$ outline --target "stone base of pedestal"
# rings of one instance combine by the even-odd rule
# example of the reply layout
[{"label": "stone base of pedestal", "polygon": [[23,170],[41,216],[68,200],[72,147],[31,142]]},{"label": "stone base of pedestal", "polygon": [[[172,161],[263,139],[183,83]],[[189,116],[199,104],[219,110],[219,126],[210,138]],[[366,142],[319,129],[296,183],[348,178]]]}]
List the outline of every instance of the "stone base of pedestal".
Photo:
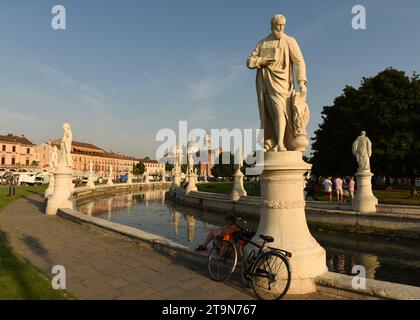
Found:
[{"label": "stone base of pedestal", "polygon": [[49,183],[48,187],[45,192],[44,195],[44,199],[48,199],[53,195],[54,191],[54,183],[55,185],[54,175],[55,174],[51,173],[49,175]]},{"label": "stone base of pedestal", "polygon": [[352,209],[359,212],[364,213],[376,213],[376,206],[378,203],[378,199],[373,195],[371,181],[373,174],[367,170],[363,170],[365,171],[360,171],[355,174],[357,181],[357,189],[355,198],[352,205]]},{"label": "stone base of pedestal", "polygon": [[303,161],[301,152],[290,151],[286,152],[265,152],[264,170],[261,176],[261,196],[263,203],[261,209],[259,226],[254,240],[261,243],[260,234],[271,236],[276,240],[270,246],[292,252],[292,258],[289,260],[292,268],[292,282],[289,290],[289,294],[305,294],[317,291],[314,280],[317,276],[327,272],[325,251],[312,236],[308,227],[305,214],[305,203],[303,194],[304,184],[304,173],[311,169],[311,165]]},{"label": "stone base of pedestal", "polygon": [[181,187],[181,175],[179,173],[175,173],[173,177],[173,181],[171,187],[172,189],[175,188]]},{"label": "stone base of pedestal", "polygon": [[189,174],[188,177],[188,183],[186,189],[186,193],[194,192],[198,190],[196,186],[196,180],[197,182],[196,175],[194,174]]},{"label": "stone base of pedestal", "polygon": [[60,209],[73,209],[74,203],[72,195],[73,193],[72,172],[73,173],[72,169],[67,167],[59,168],[54,172],[54,191],[52,195],[48,200],[46,210],[46,215],[56,215],[59,208]]},{"label": "stone base of pedestal", "polygon": [[247,196],[247,193],[243,185],[243,173],[239,170],[237,170],[234,175],[234,183],[233,188],[230,194],[231,198],[231,200],[235,202],[239,201],[240,197],[245,196]]},{"label": "stone base of pedestal", "polygon": [[91,189],[95,189],[94,178],[93,180],[93,175],[89,174],[87,184],[86,186],[90,188]]},{"label": "stone base of pedestal", "polygon": [[112,180],[112,178],[108,178],[107,183],[108,187],[109,186],[115,185],[114,184]]}]

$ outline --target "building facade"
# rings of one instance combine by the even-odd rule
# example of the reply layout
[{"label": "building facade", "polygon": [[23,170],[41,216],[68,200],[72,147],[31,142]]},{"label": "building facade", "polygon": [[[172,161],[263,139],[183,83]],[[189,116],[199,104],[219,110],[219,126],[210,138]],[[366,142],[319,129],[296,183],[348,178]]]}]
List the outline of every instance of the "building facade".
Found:
[{"label": "building facade", "polygon": [[[81,174],[89,172],[89,164],[92,160],[94,174],[104,178],[109,176],[110,168],[112,165],[113,174],[114,178],[118,178],[122,174],[133,171],[133,166],[137,164],[138,160],[119,153],[108,152],[103,149],[91,144],[83,142],[73,141],[72,144],[72,150],[71,152],[74,165],[73,168],[75,174]],[[61,140],[47,141],[36,147],[36,151],[40,164],[42,170],[47,171],[51,170],[50,164],[51,156],[51,147],[56,146],[59,150]]]},{"label": "building facade", "polygon": [[165,164],[161,163],[156,160],[144,159],[139,159],[138,161],[144,164],[145,170],[146,171],[147,170],[150,176],[151,175],[162,175],[165,170]]},{"label": "building facade", "polygon": [[25,170],[38,169],[37,157],[35,150],[35,145],[23,135],[19,137],[12,134],[6,135],[0,135],[0,168],[10,170],[16,171],[21,170]]}]

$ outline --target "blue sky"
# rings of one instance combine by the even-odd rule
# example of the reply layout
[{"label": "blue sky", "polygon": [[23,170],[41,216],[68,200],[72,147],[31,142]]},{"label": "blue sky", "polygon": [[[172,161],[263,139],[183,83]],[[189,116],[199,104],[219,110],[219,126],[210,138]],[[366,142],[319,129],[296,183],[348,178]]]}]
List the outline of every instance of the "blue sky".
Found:
[{"label": "blue sky", "polygon": [[[330,105],[346,85],[358,86],[363,76],[372,76],[389,66],[404,70],[410,74],[414,71],[420,72],[420,2],[416,0],[339,0],[262,1],[234,0],[158,0],[154,1],[130,0],[115,1],[107,0],[80,0],[44,1],[0,0],[0,134],[12,133],[25,135],[36,143],[61,136],[61,122],[71,122],[75,140],[90,142],[107,149],[137,156],[154,156],[157,145],[154,138],[160,128],[177,128],[179,120],[189,120],[189,128],[257,128],[259,120],[255,89],[255,72],[245,68],[246,59],[258,41],[269,34],[269,20],[275,13],[284,13],[288,19],[286,33],[297,38],[307,63],[309,99],[311,114],[309,129],[311,136],[321,120],[321,110],[324,105]],[[65,5],[67,13],[67,30],[58,31],[51,29],[51,7],[57,4]],[[367,12],[367,29],[356,31],[351,28],[351,8],[357,4],[365,5]]]}]

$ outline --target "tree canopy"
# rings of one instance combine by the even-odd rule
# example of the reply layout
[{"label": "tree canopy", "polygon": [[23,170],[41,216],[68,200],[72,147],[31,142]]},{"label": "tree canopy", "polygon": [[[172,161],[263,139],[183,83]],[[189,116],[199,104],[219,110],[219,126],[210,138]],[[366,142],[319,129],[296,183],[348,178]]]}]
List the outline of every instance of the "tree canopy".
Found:
[{"label": "tree canopy", "polygon": [[229,164],[222,164],[223,155],[228,153],[225,152],[224,153],[220,153],[219,156],[218,160],[215,164],[211,170],[212,175],[216,177],[221,177],[230,178],[233,176],[234,172],[234,156],[231,152],[230,154],[224,156],[230,159]]},{"label": "tree canopy", "polygon": [[406,75],[404,71],[389,68],[370,78],[363,78],[361,85],[358,89],[350,86],[345,87],[342,95],[336,98],[333,105],[324,107],[322,113],[323,122],[315,132],[312,147],[314,152],[311,161],[313,165],[313,174],[318,175],[353,175],[357,169],[357,163],[351,151],[353,142],[361,131],[365,131],[373,144],[371,162],[372,171],[377,175],[408,177],[415,179],[419,172],[420,164],[420,77],[415,73],[410,77]]}]

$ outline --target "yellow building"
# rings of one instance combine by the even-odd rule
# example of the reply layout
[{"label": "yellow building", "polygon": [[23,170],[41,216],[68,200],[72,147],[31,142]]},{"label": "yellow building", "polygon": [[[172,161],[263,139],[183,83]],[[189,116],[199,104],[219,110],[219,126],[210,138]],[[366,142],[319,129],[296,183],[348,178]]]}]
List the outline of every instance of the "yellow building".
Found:
[{"label": "yellow building", "polygon": [[23,171],[33,169],[38,169],[38,164],[34,162],[37,161],[35,149],[35,145],[23,135],[19,137],[12,134],[6,135],[0,135],[0,169],[6,169],[16,171]]},{"label": "yellow building", "polygon": [[143,163],[145,168],[145,172],[147,170],[150,176],[151,175],[162,175],[165,170],[165,164],[161,163],[156,160],[146,159],[140,159],[136,161]]},{"label": "yellow building", "polygon": [[[132,172],[134,165],[139,162],[132,157],[129,157],[120,153],[114,153],[106,151],[103,149],[88,143],[73,141],[71,154],[73,159],[74,165],[73,169],[76,174],[82,174],[89,171],[89,162],[92,161],[94,173],[102,177],[108,177],[111,164],[113,169],[114,178],[118,178],[120,174]],[[61,140],[47,141],[36,147],[36,154],[37,152],[41,168],[45,171],[50,171],[51,169],[49,164],[51,157],[51,147],[55,145],[59,150]]]}]

